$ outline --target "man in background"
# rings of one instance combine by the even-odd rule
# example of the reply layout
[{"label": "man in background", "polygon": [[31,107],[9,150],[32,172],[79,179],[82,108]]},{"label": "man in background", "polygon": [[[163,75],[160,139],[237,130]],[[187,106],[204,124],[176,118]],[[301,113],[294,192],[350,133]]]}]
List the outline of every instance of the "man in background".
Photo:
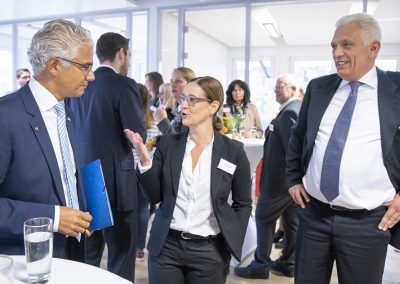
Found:
[{"label": "man in background", "polygon": [[115,225],[95,232],[88,242],[86,250],[87,258],[87,263],[97,266],[100,265],[102,254],[106,242],[108,250],[108,270],[134,283],[137,229],[137,182],[131,145],[123,133],[123,129],[128,128],[142,134],[144,142],[146,139],[146,131],[144,125],[144,113],[136,82],[127,76],[131,56],[128,39],[119,34],[110,32],[102,35],[97,42],[96,49],[96,54],[101,64],[95,72],[96,80],[89,84],[82,98],[70,100],[71,107],[79,118],[78,129],[82,151],[81,155],[85,164],[100,158]]},{"label": "man in background", "polygon": [[20,88],[26,84],[30,79],[31,77],[31,73],[29,69],[25,68],[19,68],[21,69],[17,69],[16,73],[16,77],[18,85],[18,88]]},{"label": "man in background", "polygon": [[[297,215],[297,206],[292,199],[287,190],[288,188],[285,179],[286,153],[292,127],[297,119],[301,103],[297,96],[297,87],[293,75],[289,74],[278,76],[275,87],[276,100],[280,105],[279,112],[266,129],[262,167],[260,179],[260,195],[258,199],[256,210],[257,246],[254,256],[254,260],[246,267],[235,267],[234,271],[237,276],[245,278],[251,278],[268,279],[270,271],[289,277],[293,277],[294,273],[294,256],[296,235],[298,222]],[[282,255],[276,261],[272,261],[270,257],[275,233],[276,222],[280,216],[285,230],[285,240]]]},{"label": "man in background", "polygon": [[287,153],[287,177],[293,199],[300,207],[296,252],[295,283],[329,283],[334,262],[336,262],[339,283],[381,283],[389,241],[400,244],[400,236],[394,234],[395,228],[399,229],[400,209],[400,130],[399,110],[400,100],[400,73],[381,70],[374,65],[381,47],[381,30],[375,18],[362,13],[344,16],[336,24],[336,30],[331,41],[332,55],[338,73],[311,80],[308,85],[297,123],[293,129]]},{"label": "man in background", "polygon": [[[64,98],[81,96],[89,81],[95,80],[92,70],[93,58],[93,46],[90,34],[87,30],[68,21],[56,20],[46,23],[33,37],[27,53],[35,75],[27,84],[17,91],[0,99],[0,254],[24,255],[24,221],[31,218],[46,217],[53,219],[54,224],[53,257],[84,261],[84,234],[89,236],[88,228],[92,217],[86,211],[85,197],[79,184],[79,177],[76,173],[80,166],[76,158],[76,140],[74,128],[74,118],[69,108],[65,108],[64,120],[59,119],[59,108],[64,109]],[[68,163],[64,163],[65,156],[69,156]]]}]

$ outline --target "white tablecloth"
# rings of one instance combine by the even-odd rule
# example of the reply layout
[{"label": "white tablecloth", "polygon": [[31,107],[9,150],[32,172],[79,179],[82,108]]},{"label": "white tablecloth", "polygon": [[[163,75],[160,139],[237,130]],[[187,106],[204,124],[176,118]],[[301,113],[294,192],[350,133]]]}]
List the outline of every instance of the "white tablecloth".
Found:
[{"label": "white tablecloth", "polygon": [[[51,278],[48,284],[77,284],[100,283],[125,284],[133,283],[129,281],[105,270],[93,266],[78,262],[56,258],[52,258],[52,267]],[[14,261],[13,266],[14,284],[27,283],[26,264],[25,256],[11,256]]]},{"label": "white tablecloth", "polygon": [[244,139],[239,140],[244,144],[244,149],[250,163],[250,169],[253,174],[256,169],[257,165],[261,159],[263,155],[263,147],[265,139],[244,138]]}]

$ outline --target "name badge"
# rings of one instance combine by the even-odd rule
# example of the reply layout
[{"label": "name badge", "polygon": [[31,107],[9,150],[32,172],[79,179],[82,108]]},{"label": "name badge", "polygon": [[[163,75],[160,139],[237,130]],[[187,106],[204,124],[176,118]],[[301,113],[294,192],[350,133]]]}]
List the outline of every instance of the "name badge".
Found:
[{"label": "name badge", "polygon": [[273,132],[274,130],[274,125],[273,124],[269,124],[268,128],[269,126],[269,131]]},{"label": "name badge", "polygon": [[219,163],[218,168],[232,175],[233,175],[234,172],[236,168],[236,165],[230,162],[225,160],[226,159],[221,158],[220,162]]}]

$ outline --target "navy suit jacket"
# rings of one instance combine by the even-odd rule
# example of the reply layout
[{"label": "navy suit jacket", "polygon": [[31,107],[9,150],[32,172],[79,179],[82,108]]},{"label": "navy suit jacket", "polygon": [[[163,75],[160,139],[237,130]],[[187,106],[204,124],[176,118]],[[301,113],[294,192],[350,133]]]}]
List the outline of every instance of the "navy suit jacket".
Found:
[{"label": "navy suit jacket", "polygon": [[[229,250],[239,261],[241,257],[241,251],[252,207],[251,192],[250,165],[244,150],[242,143],[230,139],[215,131],[212,153],[211,170],[211,182],[210,186],[212,207],[222,234]],[[181,171],[188,135],[188,129],[178,134],[163,136],[157,144],[157,149],[153,157],[153,164],[150,170],[138,175],[143,189],[154,204],[161,202],[152,225],[148,246],[149,253],[155,256],[159,255],[163,247],[169,231],[177,196]],[[234,175],[228,173],[218,167],[222,158],[237,166]],[[231,205],[228,198],[232,193],[232,200]]]},{"label": "navy suit jacket", "polygon": [[[23,224],[25,220],[36,217],[47,217],[54,219],[55,205],[66,206],[61,177],[53,147],[46,127],[38,106],[27,84],[19,90],[0,99],[0,253],[13,254],[24,254],[23,229]],[[55,232],[53,256],[58,257],[65,257],[65,236]],[[66,107],[68,135],[76,158],[75,143],[75,137],[73,129],[74,120],[70,109]],[[85,197],[82,193],[78,184],[78,196],[81,211],[85,211],[86,207]],[[81,179],[77,176],[78,183]]]},{"label": "navy suit jacket", "polygon": [[128,128],[141,134],[146,142],[146,130],[144,126],[144,113],[136,82],[131,78],[118,74],[112,69],[108,67],[100,67],[95,72],[95,80],[90,82],[82,97],[68,99],[66,103],[71,106],[77,121],[77,134],[79,142],[79,155],[85,164],[100,158],[111,207],[115,210],[122,212],[137,209],[137,182],[131,145],[122,130]]},{"label": "navy suit jacket", "polygon": [[[338,87],[342,79],[337,74],[333,74],[312,80],[309,84],[303,101],[298,120],[292,132],[287,155],[287,172],[288,186],[290,187],[297,184],[301,184],[310,160],[314,146],[314,142],[317,134],[322,117]],[[379,113],[383,162],[389,177],[396,191],[400,192],[400,118],[399,114],[400,110],[400,72],[385,72],[377,68],[378,84],[378,107]],[[392,232],[391,244],[400,247],[400,225],[397,224]]]}]

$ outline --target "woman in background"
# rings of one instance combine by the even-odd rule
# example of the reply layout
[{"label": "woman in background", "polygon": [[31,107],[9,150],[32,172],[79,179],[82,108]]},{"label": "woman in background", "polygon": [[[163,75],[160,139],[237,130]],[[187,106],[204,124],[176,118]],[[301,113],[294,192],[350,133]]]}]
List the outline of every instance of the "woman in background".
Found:
[{"label": "woman in background", "polygon": [[149,100],[150,105],[152,105],[158,108],[159,102],[158,94],[160,85],[164,84],[163,78],[161,74],[157,72],[150,72],[145,75],[145,85],[150,95],[150,102]]},{"label": "woman in background", "polygon": [[192,69],[185,67],[179,67],[174,69],[171,76],[171,91],[174,101],[176,109],[175,113],[173,113],[174,116],[172,120],[168,120],[168,115],[164,107],[160,106],[157,110],[154,111],[153,115],[158,128],[164,135],[166,134],[179,133],[182,129],[181,108],[178,101],[179,97],[182,96],[185,85],[192,79],[196,77],[195,73]]},{"label": "woman in background", "polygon": [[247,84],[240,80],[235,80],[231,82],[226,91],[226,99],[227,105],[230,110],[230,114],[235,116],[242,115],[243,119],[240,125],[244,138],[248,138],[251,137],[251,129],[255,128],[257,137],[261,138],[263,134],[263,130],[261,124],[260,117],[256,105],[250,102],[250,90]]},{"label": "woman in background", "polygon": [[223,90],[220,82],[211,77],[200,77],[192,80],[185,86],[183,94],[179,99],[182,110],[182,121],[186,129],[175,135],[161,136],[152,160],[143,144],[139,134],[126,129],[123,131],[136,150],[140,159],[138,177],[146,193],[154,204],[160,203],[151,230],[148,246],[149,253],[148,264],[149,284],[192,284],[205,283],[220,284],[225,283],[228,274],[231,254],[240,261],[242,247],[251,210],[251,193],[250,166],[242,144],[219,133],[223,125],[217,114],[223,103]]},{"label": "woman in background", "polygon": [[176,106],[173,98],[171,92],[171,84],[169,83],[165,83],[159,86],[159,95],[160,106],[162,106],[165,110],[167,114],[168,119],[171,121],[173,120]]}]

